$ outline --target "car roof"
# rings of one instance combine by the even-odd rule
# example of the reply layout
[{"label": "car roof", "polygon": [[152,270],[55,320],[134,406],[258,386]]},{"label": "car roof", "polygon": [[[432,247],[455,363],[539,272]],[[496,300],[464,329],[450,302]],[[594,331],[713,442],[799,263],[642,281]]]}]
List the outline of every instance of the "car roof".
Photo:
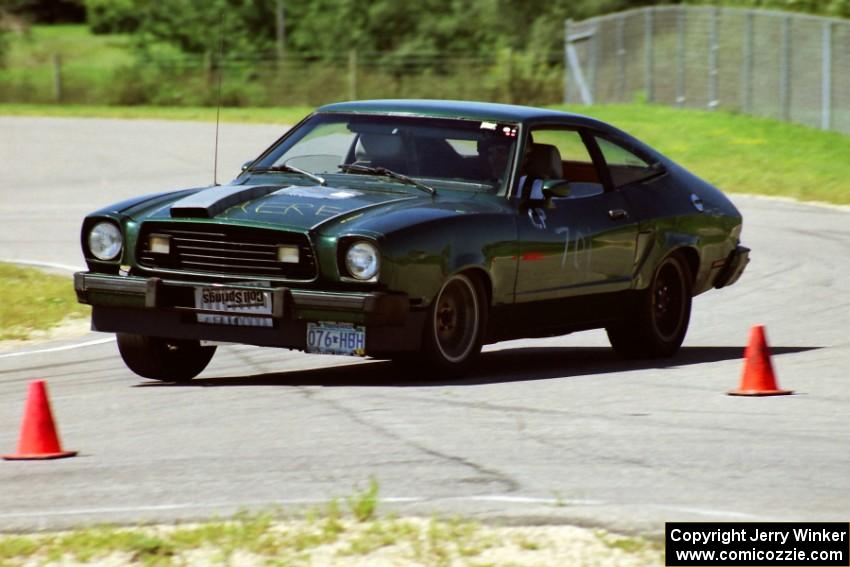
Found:
[{"label": "car roof", "polygon": [[581,115],[547,109],[516,105],[480,102],[445,100],[427,100],[387,99],[336,103],[323,106],[317,109],[317,112],[343,112],[377,114],[388,114],[435,117],[445,117],[514,122],[534,121],[555,118],[568,118],[577,123],[587,121],[598,125],[597,121]]},{"label": "car roof", "polygon": [[346,102],[328,104],[317,109],[315,113],[353,113],[383,115],[417,116],[439,118],[453,118],[501,122],[517,122],[532,126],[553,122],[565,124],[575,127],[583,127],[595,129],[618,137],[634,148],[640,148],[655,159],[667,159],[651,147],[616,127],[600,120],[585,115],[543,108],[496,103],[449,100],[408,99],[383,99]]}]

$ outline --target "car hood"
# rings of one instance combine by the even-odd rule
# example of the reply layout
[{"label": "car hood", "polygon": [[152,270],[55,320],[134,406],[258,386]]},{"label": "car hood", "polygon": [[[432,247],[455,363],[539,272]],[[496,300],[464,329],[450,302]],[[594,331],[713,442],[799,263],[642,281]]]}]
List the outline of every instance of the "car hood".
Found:
[{"label": "car hood", "polygon": [[227,185],[206,188],[188,195],[184,193],[166,204],[158,203],[154,210],[142,210],[126,211],[139,220],[186,220],[199,219],[245,223],[259,223],[297,230],[313,230],[325,223],[340,220],[352,214],[360,215],[364,210],[405,205],[431,198],[407,193],[356,189],[345,187],[286,185]]}]

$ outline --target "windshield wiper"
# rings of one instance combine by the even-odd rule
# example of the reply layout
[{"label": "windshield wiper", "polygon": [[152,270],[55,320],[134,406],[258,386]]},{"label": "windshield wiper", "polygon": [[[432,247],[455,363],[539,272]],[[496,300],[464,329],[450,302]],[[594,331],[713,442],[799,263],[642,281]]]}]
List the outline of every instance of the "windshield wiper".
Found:
[{"label": "windshield wiper", "polygon": [[251,173],[276,172],[291,172],[300,174],[309,178],[323,186],[327,185],[326,179],[318,175],[291,165],[285,164],[280,165],[276,165],[266,168],[248,169],[247,171]]},{"label": "windshield wiper", "polygon": [[356,164],[343,164],[338,166],[342,170],[347,173],[359,173],[383,176],[392,178],[414,186],[432,195],[436,195],[436,189],[405,175],[393,171],[383,167],[375,167]]}]

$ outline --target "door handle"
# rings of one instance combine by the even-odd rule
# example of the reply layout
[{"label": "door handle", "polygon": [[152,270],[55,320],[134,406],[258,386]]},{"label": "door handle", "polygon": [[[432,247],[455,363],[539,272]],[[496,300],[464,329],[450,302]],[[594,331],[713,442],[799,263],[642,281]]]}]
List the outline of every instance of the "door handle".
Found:
[{"label": "door handle", "polygon": [[608,216],[609,214],[610,219],[615,220],[624,219],[628,218],[628,212],[623,209],[613,209],[608,211]]}]

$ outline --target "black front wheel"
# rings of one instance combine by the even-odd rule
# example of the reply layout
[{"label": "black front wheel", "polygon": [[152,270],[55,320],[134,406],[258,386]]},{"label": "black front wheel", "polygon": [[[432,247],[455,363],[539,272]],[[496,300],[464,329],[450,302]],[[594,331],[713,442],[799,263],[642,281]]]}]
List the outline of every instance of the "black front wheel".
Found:
[{"label": "black front wheel", "polygon": [[465,274],[456,274],[446,280],[430,307],[423,340],[423,353],[428,364],[435,369],[451,374],[458,374],[468,369],[480,353],[488,312],[485,299],[486,295],[477,279]]},{"label": "black front wheel", "polygon": [[122,358],[130,370],[142,377],[163,381],[180,382],[191,380],[206,368],[216,350],[216,346],[201,346],[197,340],[174,340],[133,334],[117,333],[118,348]]},{"label": "black front wheel", "polygon": [[683,341],[688,327],[691,309],[692,278],[688,265],[680,255],[674,254],[664,259],[657,268],[650,286],[640,293],[636,303],[631,306],[622,320],[606,329],[611,344],[617,353],[627,358],[658,358],[671,356],[677,352]]}]

